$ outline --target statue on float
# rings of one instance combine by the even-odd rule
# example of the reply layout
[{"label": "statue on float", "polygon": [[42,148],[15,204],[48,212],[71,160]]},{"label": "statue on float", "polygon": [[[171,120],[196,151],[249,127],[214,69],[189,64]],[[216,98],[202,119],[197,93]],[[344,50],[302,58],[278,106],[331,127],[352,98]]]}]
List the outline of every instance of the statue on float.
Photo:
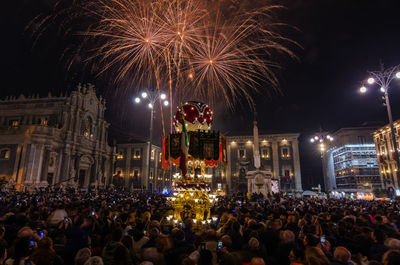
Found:
[{"label": "statue on float", "polygon": [[200,102],[189,101],[180,106],[177,110],[174,116],[174,126],[175,132],[162,139],[162,165],[164,169],[169,169],[170,161],[180,168],[180,173],[175,174],[173,180],[173,195],[169,199],[169,204],[174,207],[174,212],[173,216],[169,216],[170,221],[175,223],[184,221],[188,218],[192,220],[195,227],[199,227],[211,222],[210,213],[210,207],[217,199],[215,195],[210,194],[210,188],[208,182],[212,180],[212,175],[206,174],[206,169],[221,166],[226,166],[227,162],[226,143],[225,137],[216,131],[212,131],[211,128],[213,121],[213,113],[209,106]]}]

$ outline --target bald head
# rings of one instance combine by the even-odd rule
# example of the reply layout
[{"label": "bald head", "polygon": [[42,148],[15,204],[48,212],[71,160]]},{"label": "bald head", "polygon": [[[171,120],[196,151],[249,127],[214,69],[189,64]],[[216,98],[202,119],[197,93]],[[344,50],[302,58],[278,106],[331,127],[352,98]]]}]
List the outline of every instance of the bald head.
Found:
[{"label": "bald head", "polygon": [[337,247],[334,252],[334,259],[340,262],[344,263],[348,263],[350,261],[351,257],[351,253],[344,247]]},{"label": "bald head", "polygon": [[258,257],[254,257],[253,259],[252,257],[251,264],[252,265],[265,265],[265,263],[263,259],[263,258]]}]

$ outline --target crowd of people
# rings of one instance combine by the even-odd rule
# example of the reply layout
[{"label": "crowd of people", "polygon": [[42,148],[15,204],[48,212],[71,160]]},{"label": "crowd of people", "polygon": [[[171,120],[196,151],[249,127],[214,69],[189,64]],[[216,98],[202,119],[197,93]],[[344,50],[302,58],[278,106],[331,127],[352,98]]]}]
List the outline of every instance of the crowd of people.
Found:
[{"label": "crowd of people", "polygon": [[85,192],[54,190],[47,189],[29,193],[10,191],[0,193],[0,265],[134,265],[138,264],[149,265],[196,265],[210,264],[231,265],[241,264],[263,265],[337,265],[341,264],[368,265],[400,265],[400,204],[395,201],[373,201],[342,199],[321,199],[313,198],[301,199],[279,194],[266,198],[260,195],[247,196],[243,194],[221,197],[211,209],[211,215],[214,221],[200,228],[193,224],[193,220],[187,219],[181,223],[173,224],[166,217],[172,212],[165,195],[113,190],[100,190]]}]

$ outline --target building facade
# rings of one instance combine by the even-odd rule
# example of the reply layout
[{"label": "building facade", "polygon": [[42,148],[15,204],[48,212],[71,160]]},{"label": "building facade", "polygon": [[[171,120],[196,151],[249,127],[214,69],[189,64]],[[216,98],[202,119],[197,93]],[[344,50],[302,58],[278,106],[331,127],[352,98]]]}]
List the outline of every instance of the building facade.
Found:
[{"label": "building facade", "polygon": [[148,173],[148,162],[149,142],[134,141],[129,143],[117,144],[117,153],[115,167],[115,177],[119,178],[119,181],[113,181],[118,182],[126,188],[131,189],[148,189],[148,185],[150,185],[150,190],[157,191],[163,191],[166,187],[168,190],[171,186],[171,178],[168,171],[166,173],[161,167],[161,151],[160,146],[152,145],[150,164],[150,173]]},{"label": "building facade", "polygon": [[379,176],[378,162],[376,157],[375,144],[374,145],[372,134],[376,127],[353,127],[349,128],[343,128],[332,134],[334,140],[330,145],[330,147],[323,156],[324,170],[324,178],[328,192],[342,192],[355,194],[358,192],[371,192],[373,188],[380,187],[381,183]]},{"label": "building facade", "polygon": [[[280,190],[290,192],[302,192],[300,165],[300,161],[298,145],[298,140],[299,134],[295,133],[290,133],[286,134],[260,134],[259,137],[260,170],[271,173],[271,179],[277,181]],[[227,142],[228,164],[225,170],[226,182],[226,188],[228,192],[235,192],[239,191],[244,192],[248,192],[248,181],[246,178],[247,172],[255,170],[253,149],[254,144],[252,135],[246,136],[227,136]]]},{"label": "building facade", "polygon": [[110,182],[112,174],[113,149],[107,143],[107,132],[109,124],[104,120],[105,100],[96,96],[94,85],[89,84],[85,85],[78,85],[77,90],[72,92],[69,96],[54,96],[50,94],[46,97],[32,96],[26,97],[21,94],[18,98],[12,97],[0,101],[0,176],[10,180],[20,191],[32,188],[62,185],[80,188],[86,188],[90,185],[103,186]]},{"label": "building facade", "polygon": [[[373,134],[374,141],[376,146],[376,150],[378,158],[380,173],[380,177],[382,184],[382,188],[388,189],[389,188],[398,189],[400,186],[399,182],[400,180],[398,168],[396,164],[395,155],[391,133],[390,127],[391,126],[387,125],[376,130]],[[394,124],[395,137],[398,149],[400,149],[399,145],[400,141],[400,120],[396,120]]]}]

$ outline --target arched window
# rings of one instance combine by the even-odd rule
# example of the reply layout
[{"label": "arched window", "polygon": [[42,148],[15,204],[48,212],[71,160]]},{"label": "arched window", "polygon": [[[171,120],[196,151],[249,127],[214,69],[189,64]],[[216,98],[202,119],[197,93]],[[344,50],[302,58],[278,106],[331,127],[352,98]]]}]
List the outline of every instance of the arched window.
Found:
[{"label": "arched window", "polygon": [[0,159],[9,159],[10,157],[10,149],[4,149],[0,150]]},{"label": "arched window", "polygon": [[81,130],[81,134],[86,138],[90,138],[92,134],[92,119],[88,116],[82,121]]}]

